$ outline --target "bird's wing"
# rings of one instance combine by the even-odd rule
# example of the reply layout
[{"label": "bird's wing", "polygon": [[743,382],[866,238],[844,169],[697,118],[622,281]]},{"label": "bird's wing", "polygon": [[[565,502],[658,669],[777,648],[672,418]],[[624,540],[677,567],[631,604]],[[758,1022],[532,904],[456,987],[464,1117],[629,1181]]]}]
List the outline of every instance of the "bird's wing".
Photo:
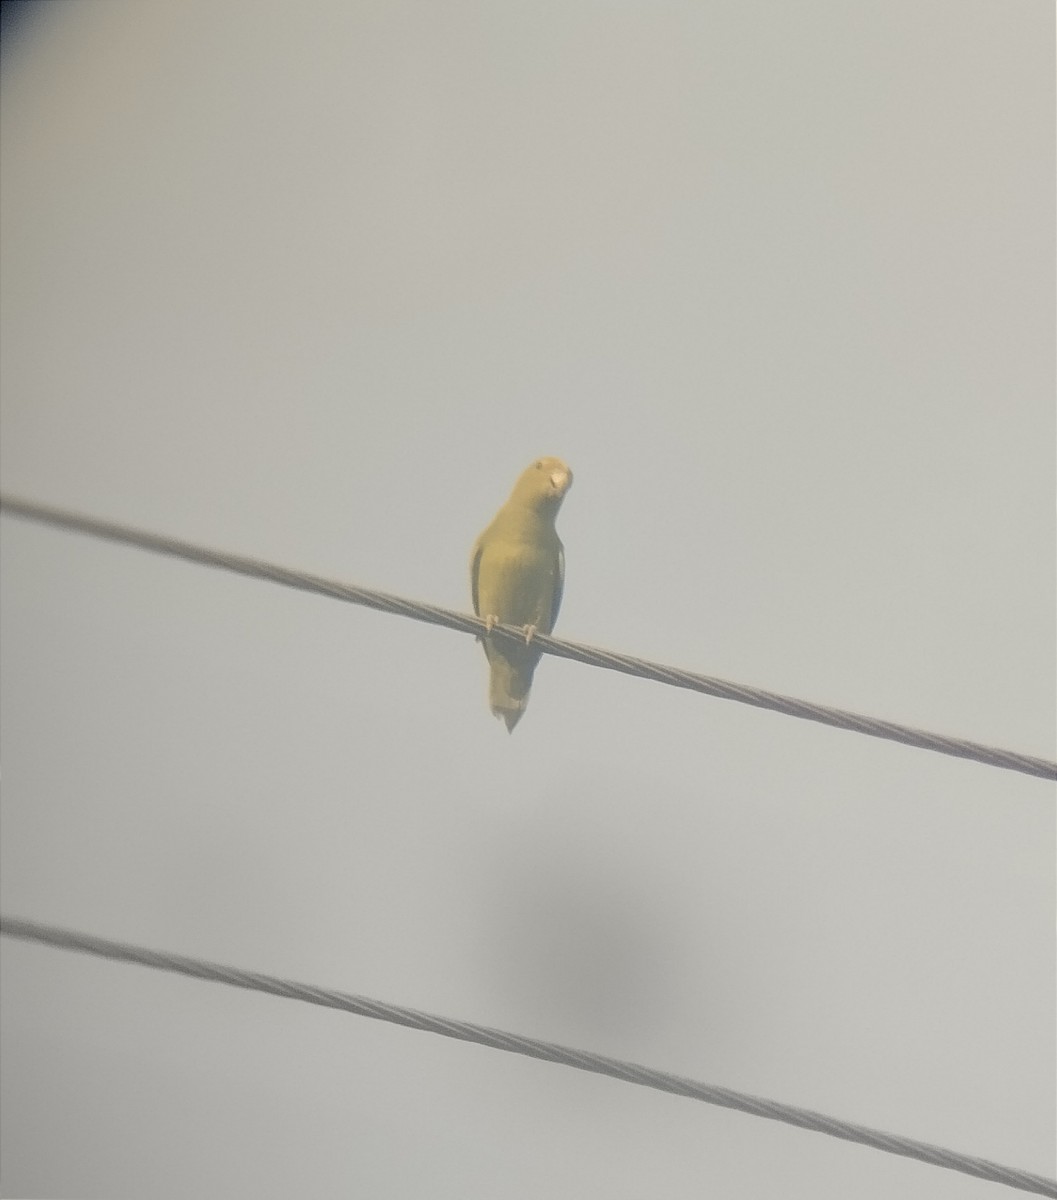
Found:
[{"label": "bird's wing", "polygon": [[563,547],[559,541],[558,550],[556,578],[551,602],[550,617],[550,631],[554,628],[558,616],[563,594],[565,566]]},{"label": "bird's wing", "polygon": [[480,564],[483,548],[483,539],[479,538],[473,549],[471,560],[471,593],[473,609],[476,615],[481,616],[478,593],[478,584]]}]

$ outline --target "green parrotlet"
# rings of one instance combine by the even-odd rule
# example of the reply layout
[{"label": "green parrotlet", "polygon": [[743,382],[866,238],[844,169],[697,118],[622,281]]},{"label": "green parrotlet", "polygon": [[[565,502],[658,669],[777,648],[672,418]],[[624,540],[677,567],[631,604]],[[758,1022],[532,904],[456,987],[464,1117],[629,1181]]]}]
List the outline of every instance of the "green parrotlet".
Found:
[{"label": "green parrotlet", "polygon": [[510,733],[526,709],[532,679],[542,653],[530,643],[536,631],[548,634],[553,630],[561,602],[564,576],[564,551],[555,528],[556,515],[573,479],[569,467],[556,457],[538,459],[520,475],[509,498],[476,541],[471,560],[471,587],[474,612],[492,628],[496,623],[521,627],[525,632],[524,646],[485,635],[481,638],[490,667],[489,699],[492,713],[504,720]]}]

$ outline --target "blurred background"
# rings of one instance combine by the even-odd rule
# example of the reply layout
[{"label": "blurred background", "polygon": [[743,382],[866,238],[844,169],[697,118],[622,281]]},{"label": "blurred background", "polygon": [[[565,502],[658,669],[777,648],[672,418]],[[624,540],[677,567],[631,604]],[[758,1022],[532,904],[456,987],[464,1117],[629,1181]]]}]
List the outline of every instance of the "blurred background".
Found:
[{"label": "blurred background", "polygon": [[[1048,758],[1054,755],[1053,9],[1049,4],[935,0],[379,2],[54,0],[4,25],[0,87],[2,477],[6,492],[465,610],[470,545],[533,457],[561,455],[577,477],[559,519],[568,568],[558,635]],[[547,658],[513,737],[487,712],[485,658],[470,637],[2,517],[2,911],[316,983],[601,1051],[1052,1175],[1055,1114],[1054,790],[1045,782]],[[847,1197],[984,1198],[997,1186],[725,1110],[331,1011],[5,940],[2,945],[2,1182],[3,1196]]]}]

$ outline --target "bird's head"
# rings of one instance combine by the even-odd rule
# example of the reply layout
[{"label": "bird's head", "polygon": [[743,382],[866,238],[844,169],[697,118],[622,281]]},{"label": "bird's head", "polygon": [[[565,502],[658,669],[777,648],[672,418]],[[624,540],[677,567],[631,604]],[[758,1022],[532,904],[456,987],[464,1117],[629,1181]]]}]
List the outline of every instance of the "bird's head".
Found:
[{"label": "bird's head", "polygon": [[544,457],[537,460],[521,474],[515,486],[514,495],[536,506],[557,509],[572,483],[573,478],[571,470],[562,460],[555,457]]}]

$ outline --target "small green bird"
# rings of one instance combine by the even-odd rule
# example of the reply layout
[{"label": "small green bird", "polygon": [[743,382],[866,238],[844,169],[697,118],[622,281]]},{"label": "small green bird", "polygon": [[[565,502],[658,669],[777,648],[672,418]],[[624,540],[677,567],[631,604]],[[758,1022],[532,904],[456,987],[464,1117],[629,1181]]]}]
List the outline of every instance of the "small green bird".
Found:
[{"label": "small green bird", "polygon": [[572,482],[572,472],[560,459],[549,457],[538,459],[520,475],[509,498],[474,544],[471,562],[471,587],[474,612],[486,621],[489,631],[496,623],[524,627],[525,646],[495,639],[486,634],[481,638],[490,667],[489,701],[493,715],[503,718],[510,733],[525,710],[534,672],[542,653],[530,644],[535,632],[551,633],[559,611],[564,581],[564,549],[554,526],[558,510]]}]

